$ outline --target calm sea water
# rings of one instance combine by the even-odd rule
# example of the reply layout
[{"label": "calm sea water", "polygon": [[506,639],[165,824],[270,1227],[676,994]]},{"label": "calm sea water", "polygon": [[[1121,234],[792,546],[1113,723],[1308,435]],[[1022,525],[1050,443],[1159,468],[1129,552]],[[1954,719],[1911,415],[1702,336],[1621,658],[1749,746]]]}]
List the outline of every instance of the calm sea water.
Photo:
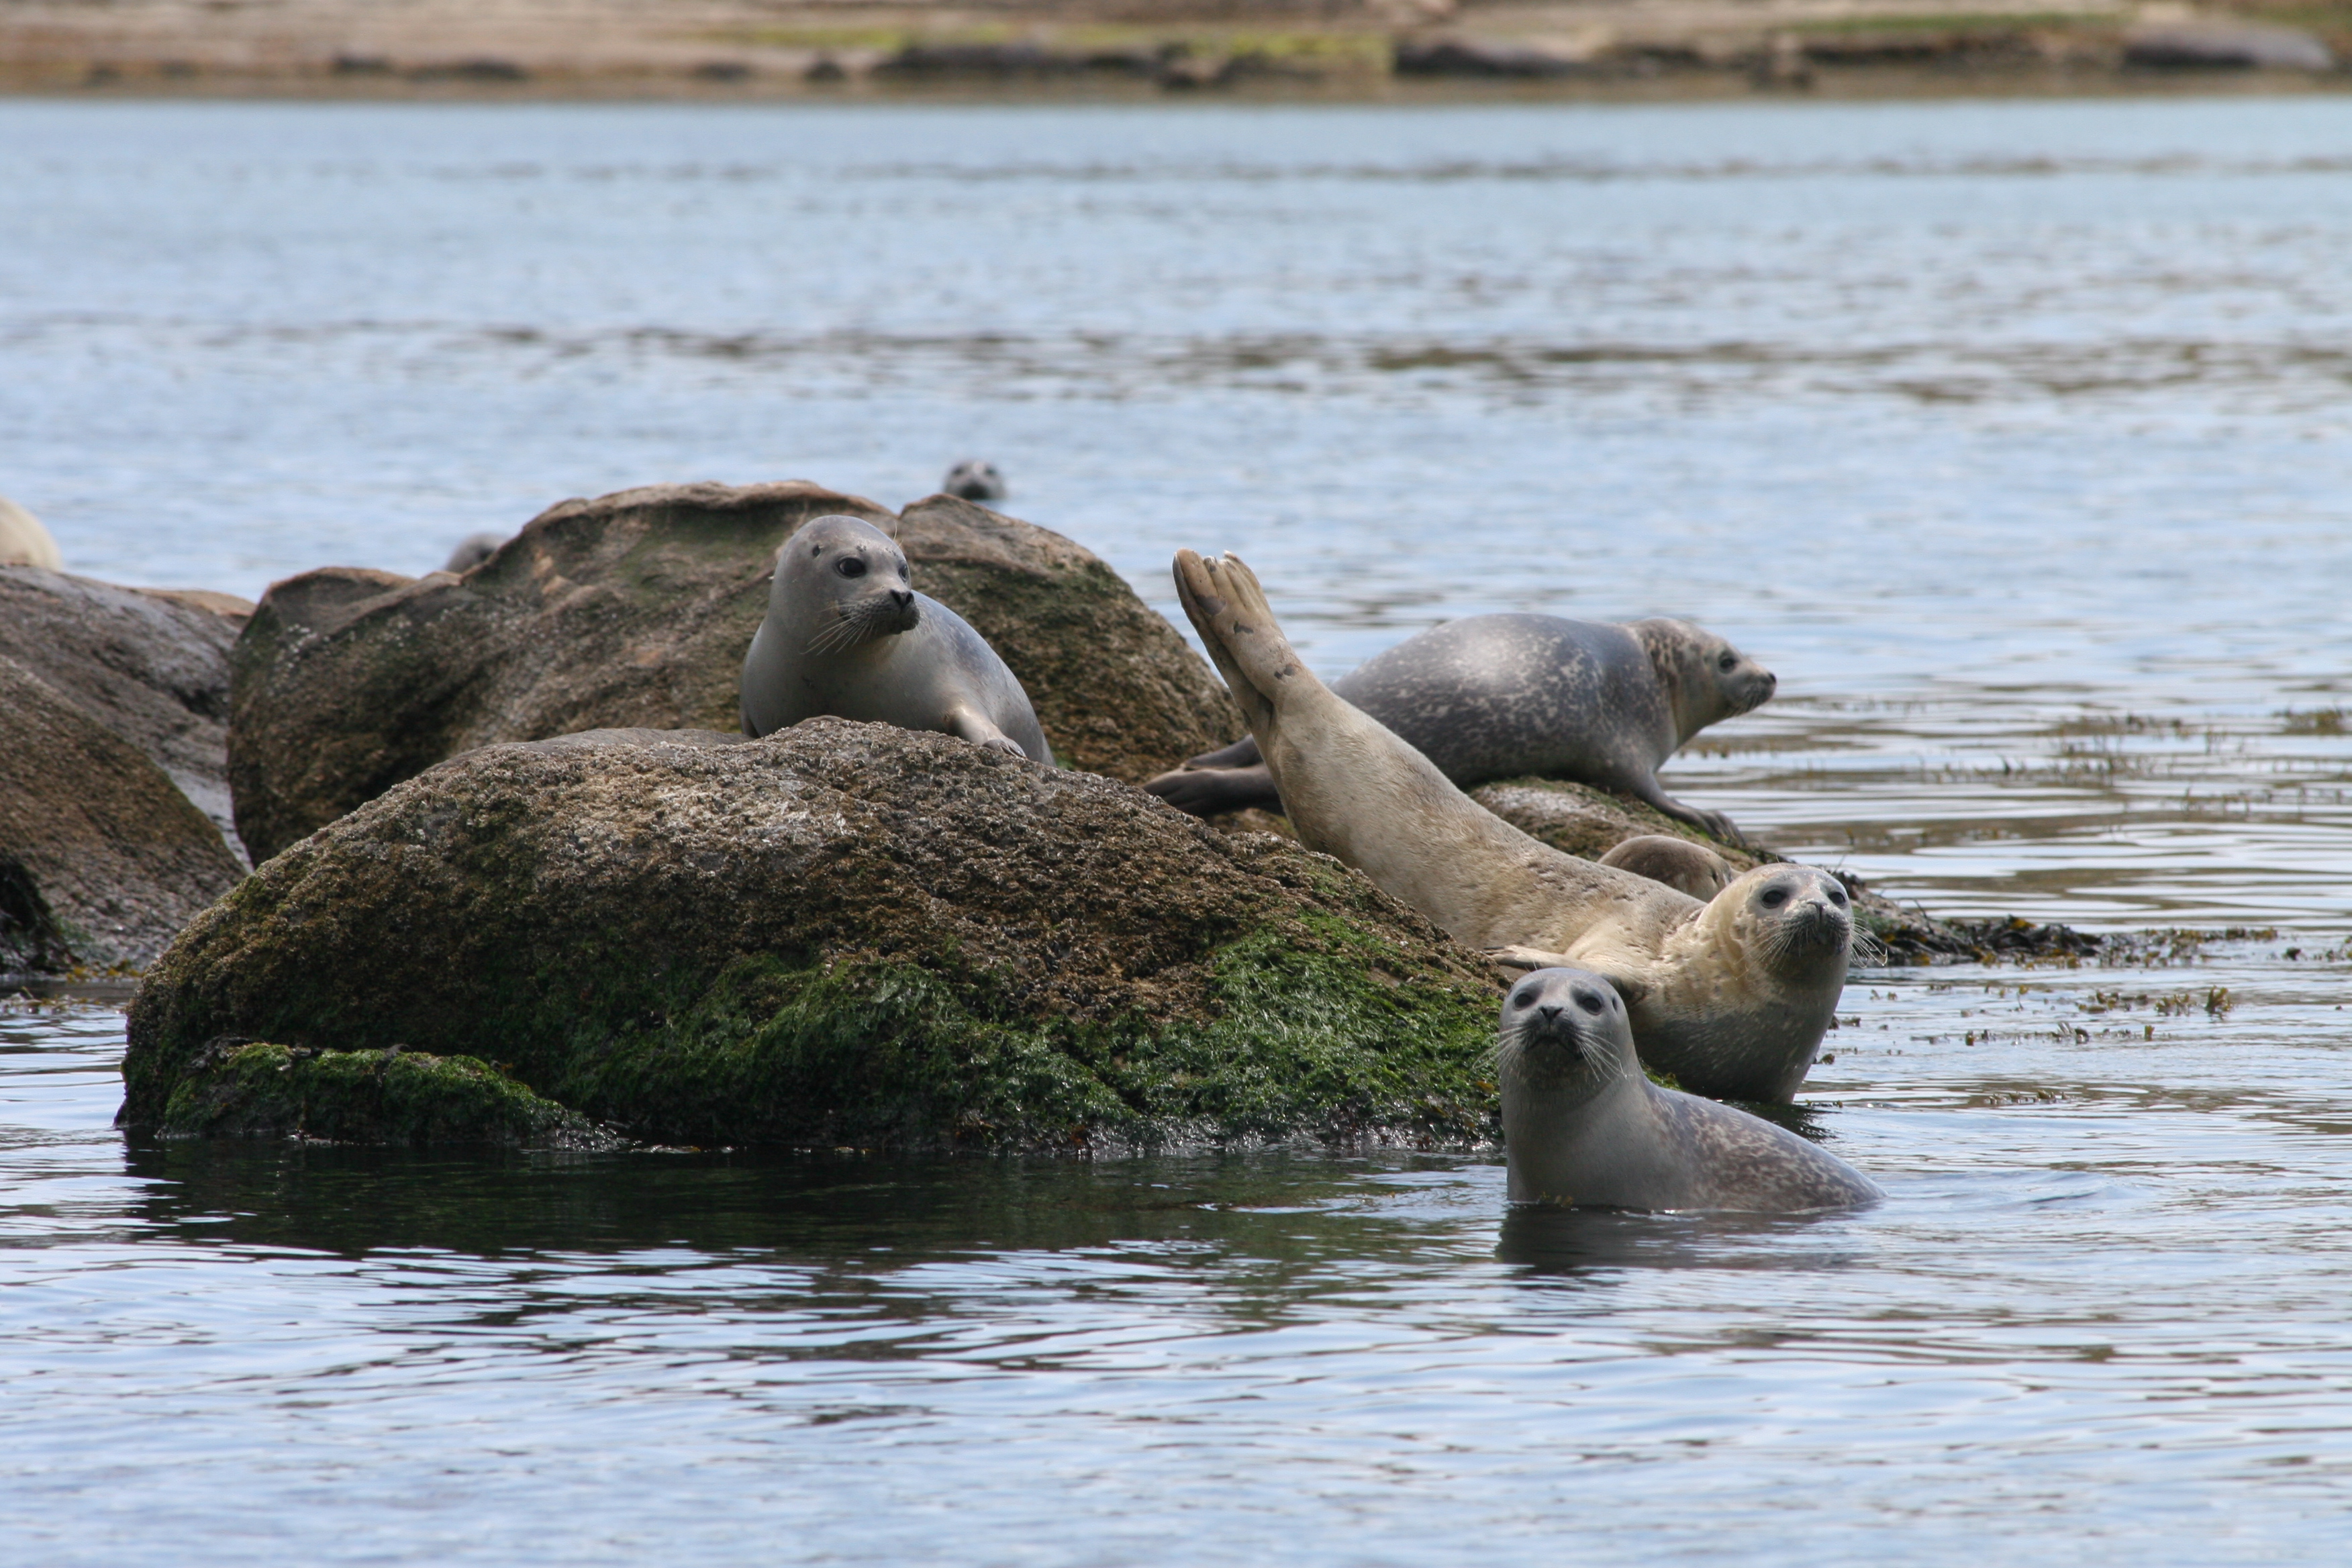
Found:
[{"label": "calm sea water", "polygon": [[24,1562],[1187,1561],[2333,1562],[2352,1526],[2352,1067],[2347,1067],[2352,663],[2352,100],[1460,110],[794,110],[0,104],[0,489],[34,507],[90,575],[244,591],[328,561],[423,571],[469,531],[514,528],[553,500],[665,479],[810,477],[901,504],[971,453],[1007,468],[1016,511],[1094,547],[1164,609],[1173,547],[1235,548],[1256,565],[1308,657],[1334,671],[1433,621],[1494,608],[1698,618],[1777,669],[1784,694],[1668,770],[1677,792],[1941,913],[2017,912],[2098,929],[2264,927],[2163,967],[1859,973],[1809,1095],[1833,1145],[1890,1189],[1870,1214],[1791,1222],[1504,1214],[1501,1166],[1482,1159],[1263,1153],[1083,1165],[633,1156],[446,1160],[321,1150],[127,1148],[112,1129],[121,1016],[103,1005],[14,1007],[0,1035],[0,1549]]}]

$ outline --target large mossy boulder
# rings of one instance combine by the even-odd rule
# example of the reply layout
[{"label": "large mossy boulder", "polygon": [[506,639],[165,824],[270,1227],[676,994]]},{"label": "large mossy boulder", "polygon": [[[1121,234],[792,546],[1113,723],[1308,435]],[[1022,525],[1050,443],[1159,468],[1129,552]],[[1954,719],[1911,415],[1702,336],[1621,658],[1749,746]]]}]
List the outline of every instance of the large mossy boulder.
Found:
[{"label": "large mossy boulder", "polygon": [[248,605],[225,595],[130,588],[32,566],[0,566],[0,658],[13,658],[95,722],[149,758],[193,804],[213,820],[235,853],[226,765],[231,651]]},{"label": "large mossy boulder", "polygon": [[1101,561],[1056,533],[943,496],[918,504],[903,520],[872,501],[802,481],[738,488],[709,484],[640,489],[552,507],[473,571],[409,579],[353,567],[316,570],[272,586],[236,647],[229,761],[238,830],[259,860],[436,763],[477,747],[610,727],[738,729],[740,661],[763,613],[774,551],[803,521],[830,512],[858,516],[903,537],[919,586],[972,621],[1027,686],[1057,756],[1067,764],[1138,781],[1238,731],[1227,698],[1204,663]]},{"label": "large mossy boulder", "polygon": [[160,953],[184,924],[231,889],[244,872],[217,829],[148,755],[90,714],[81,704],[17,660],[0,656],[0,974],[143,965]]},{"label": "large mossy boulder", "polygon": [[1005,757],[950,737],[820,719],[758,742],[709,733],[606,732],[478,750],[408,781],[270,861],[191,926],[148,975],[131,1010],[124,1121],[134,1128],[199,1132],[185,1107],[215,1103],[202,1085],[251,1043],[323,1053],[406,1051],[475,1060],[546,1100],[636,1138],[676,1143],[1069,1149],[1305,1136],[1477,1137],[1492,1108],[1485,1074],[1500,985],[1477,960],[1344,866],[1273,836],[1223,836],[1119,782]]}]

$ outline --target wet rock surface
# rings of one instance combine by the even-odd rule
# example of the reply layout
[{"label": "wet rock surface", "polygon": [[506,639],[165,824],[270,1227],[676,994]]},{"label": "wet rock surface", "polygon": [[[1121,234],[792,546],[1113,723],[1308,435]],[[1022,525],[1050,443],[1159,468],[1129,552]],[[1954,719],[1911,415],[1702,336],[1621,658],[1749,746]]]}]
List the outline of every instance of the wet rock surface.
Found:
[{"label": "wet rock surface", "polygon": [[477,751],[410,780],[267,864],[192,925],[148,975],[131,1008],[124,1121],[134,1128],[234,1126],[187,1109],[217,1103],[223,1038],[296,1050],[471,1057],[541,1098],[631,1137],[677,1143],[1081,1149],[1193,1141],[1372,1137],[1457,1142],[1484,1135],[1493,1107],[1484,1079],[1500,977],[1345,867],[1271,835],[1223,836],[1112,780],[1028,763],[948,737],[823,719],[758,742],[718,734],[599,733]]},{"label": "wet rock surface", "polygon": [[30,566],[0,567],[0,658],[14,658],[97,723],[150,759],[196,807],[212,819],[236,851],[226,768],[230,651],[239,633],[235,611],[252,607],[229,595],[187,591],[134,589]]},{"label": "wet rock surface", "polygon": [[0,656],[0,973],[49,973],[149,963],[187,921],[230,889],[244,873],[217,828],[146,754],[96,719],[80,702],[16,658]]},{"label": "wet rock surface", "polygon": [[1139,779],[1225,737],[1238,721],[1207,666],[1099,559],[1060,535],[944,495],[916,505],[901,519],[870,500],[797,481],[738,488],[709,484],[647,488],[552,507],[470,573],[409,579],[358,568],[322,568],[272,586],[235,649],[229,764],[238,828],[257,859],[268,857],[426,767],[479,746],[609,727],[738,729],[740,663],[764,611],[773,551],[805,521],[833,512],[863,518],[898,536],[915,567],[917,586],[958,611],[986,637],[1026,687],[1058,757],[1068,765]]}]

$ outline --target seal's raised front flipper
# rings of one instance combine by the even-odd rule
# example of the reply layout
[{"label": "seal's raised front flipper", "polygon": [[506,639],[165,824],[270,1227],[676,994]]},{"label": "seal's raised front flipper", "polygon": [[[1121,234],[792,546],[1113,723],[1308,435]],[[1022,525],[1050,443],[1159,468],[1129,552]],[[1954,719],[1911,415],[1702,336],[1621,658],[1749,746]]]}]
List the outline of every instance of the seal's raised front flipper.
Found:
[{"label": "seal's raised front flipper", "polygon": [[1263,764],[1243,767],[1189,767],[1159,774],[1141,787],[1190,815],[1203,817],[1254,808],[1281,814],[1282,800],[1269,768]]},{"label": "seal's raised front flipper", "polygon": [[1237,769],[1257,766],[1264,760],[1255,735],[1245,735],[1239,741],[1228,746],[1187,759],[1181,767],[1191,770]]}]

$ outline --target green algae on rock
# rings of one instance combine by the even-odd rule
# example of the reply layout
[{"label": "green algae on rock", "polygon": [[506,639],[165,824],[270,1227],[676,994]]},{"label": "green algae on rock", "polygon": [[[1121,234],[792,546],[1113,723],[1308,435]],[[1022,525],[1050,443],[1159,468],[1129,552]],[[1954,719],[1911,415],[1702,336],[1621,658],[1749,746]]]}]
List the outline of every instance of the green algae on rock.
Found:
[{"label": "green algae on rock", "polygon": [[1003,757],[950,737],[819,719],[756,742],[710,733],[601,732],[482,749],[425,773],[295,846],[195,921],[151,972],[131,1008],[124,1121],[136,1129],[176,1125],[175,1103],[210,1043],[226,1036],[334,1053],[407,1050],[499,1063],[545,1098],[633,1137],[670,1143],[1070,1149],[1307,1137],[1466,1142],[1487,1134],[1493,1095],[1482,1083],[1500,984],[1484,964],[1344,866],[1272,836],[1222,836],[1116,781]]},{"label": "green algae on rock", "polygon": [[415,1146],[478,1145],[584,1148],[610,1147],[620,1141],[472,1058],[406,1052],[318,1050],[225,1037],[196,1055],[173,1090],[157,1130],[164,1137],[278,1137],[357,1144]]}]

